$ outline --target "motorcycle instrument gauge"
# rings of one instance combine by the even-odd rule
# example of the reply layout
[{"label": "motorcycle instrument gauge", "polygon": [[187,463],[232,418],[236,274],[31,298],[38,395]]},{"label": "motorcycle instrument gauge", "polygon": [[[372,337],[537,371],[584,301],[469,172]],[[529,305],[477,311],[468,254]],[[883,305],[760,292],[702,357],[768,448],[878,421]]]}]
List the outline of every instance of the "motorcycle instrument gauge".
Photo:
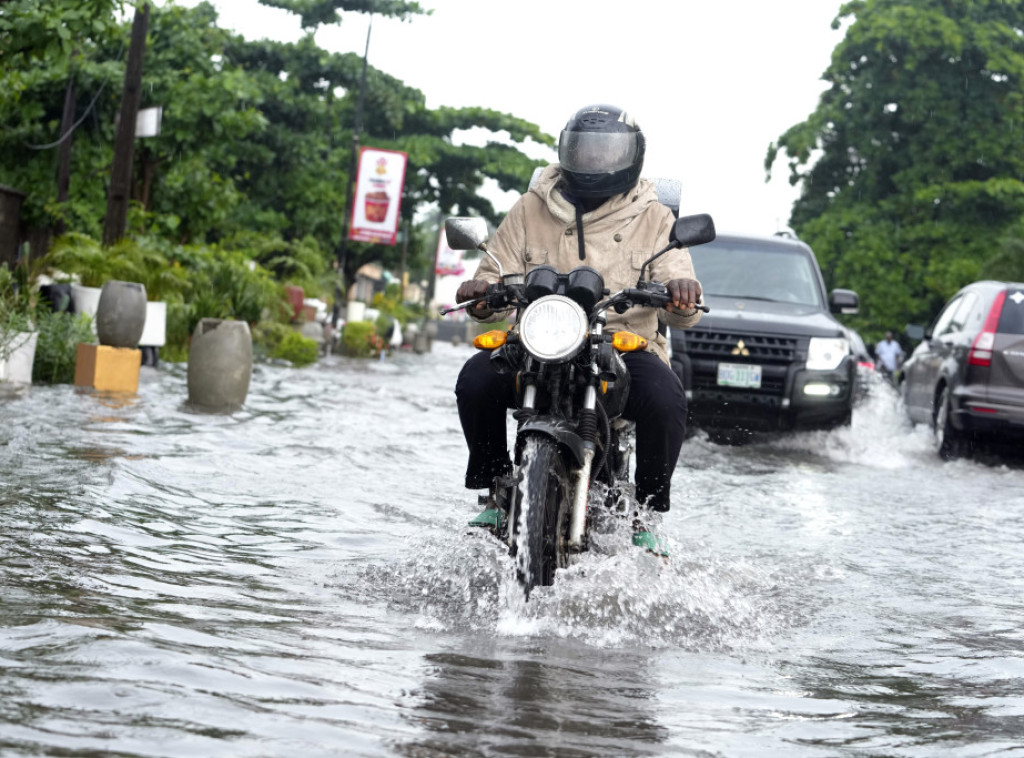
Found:
[{"label": "motorcycle instrument gauge", "polygon": [[559,285],[559,275],[555,268],[544,263],[534,268],[527,273],[525,279],[525,289],[524,293],[527,300],[531,302],[545,296],[556,293]]},{"label": "motorcycle instrument gauge", "polygon": [[549,295],[533,302],[524,309],[519,325],[520,341],[529,353],[540,361],[553,362],[564,360],[576,354],[586,337],[589,326],[585,311],[575,302],[564,295]]},{"label": "motorcycle instrument gauge", "polygon": [[598,271],[588,266],[581,266],[574,269],[568,274],[565,294],[578,303],[587,311],[591,310],[602,297],[604,290],[604,283],[603,279]]}]

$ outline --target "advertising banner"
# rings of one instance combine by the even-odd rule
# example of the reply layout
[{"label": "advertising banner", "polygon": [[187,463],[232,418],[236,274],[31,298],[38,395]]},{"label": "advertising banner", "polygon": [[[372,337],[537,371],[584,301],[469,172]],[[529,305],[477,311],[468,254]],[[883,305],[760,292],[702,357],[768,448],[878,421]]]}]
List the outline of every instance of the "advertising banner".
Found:
[{"label": "advertising banner", "polygon": [[400,218],[399,213],[403,191],[407,154],[403,152],[364,147],[360,149],[357,168],[355,197],[351,215],[349,240],[372,242],[395,245]]},{"label": "advertising banner", "polygon": [[465,272],[465,267],[463,263],[463,251],[452,250],[448,245],[444,228],[442,227],[439,237],[437,248],[435,264],[435,273],[440,276],[449,275],[463,275]]}]

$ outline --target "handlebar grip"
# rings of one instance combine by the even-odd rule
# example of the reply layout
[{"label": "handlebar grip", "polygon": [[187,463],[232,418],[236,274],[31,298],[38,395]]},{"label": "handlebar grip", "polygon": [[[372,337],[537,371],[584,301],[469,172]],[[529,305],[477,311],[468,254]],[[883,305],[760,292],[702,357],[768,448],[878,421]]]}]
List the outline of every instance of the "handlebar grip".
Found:
[{"label": "handlebar grip", "polygon": [[492,310],[499,310],[504,309],[507,305],[507,293],[504,285],[498,284],[493,284],[487,287],[487,292],[484,299],[488,308]]}]

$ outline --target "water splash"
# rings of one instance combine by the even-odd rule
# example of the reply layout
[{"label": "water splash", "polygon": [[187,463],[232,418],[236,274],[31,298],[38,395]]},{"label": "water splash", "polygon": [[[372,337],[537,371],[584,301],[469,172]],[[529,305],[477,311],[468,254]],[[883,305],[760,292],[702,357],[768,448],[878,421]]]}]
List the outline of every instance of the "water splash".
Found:
[{"label": "water splash", "polygon": [[795,623],[780,597],[779,578],[747,561],[722,559],[706,547],[669,540],[674,557],[666,560],[632,546],[630,523],[624,522],[604,534],[602,548],[580,556],[568,569],[558,571],[553,587],[537,587],[526,602],[515,575],[516,565],[502,545],[481,530],[409,540],[402,551],[405,559],[368,568],[362,577],[375,597],[383,597],[392,608],[416,615],[420,626],[435,630],[475,630],[509,637],[552,636],[579,641],[594,647],[640,646],[711,650],[762,645],[765,638]]}]

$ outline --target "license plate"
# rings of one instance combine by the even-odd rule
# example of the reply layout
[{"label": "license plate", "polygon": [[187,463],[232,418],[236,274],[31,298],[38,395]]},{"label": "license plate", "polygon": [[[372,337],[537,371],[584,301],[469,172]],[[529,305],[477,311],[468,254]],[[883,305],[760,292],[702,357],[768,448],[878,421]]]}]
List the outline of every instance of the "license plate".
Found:
[{"label": "license plate", "polygon": [[760,365],[720,363],[718,366],[717,385],[722,386],[749,388],[760,388],[761,384],[762,369]]}]

